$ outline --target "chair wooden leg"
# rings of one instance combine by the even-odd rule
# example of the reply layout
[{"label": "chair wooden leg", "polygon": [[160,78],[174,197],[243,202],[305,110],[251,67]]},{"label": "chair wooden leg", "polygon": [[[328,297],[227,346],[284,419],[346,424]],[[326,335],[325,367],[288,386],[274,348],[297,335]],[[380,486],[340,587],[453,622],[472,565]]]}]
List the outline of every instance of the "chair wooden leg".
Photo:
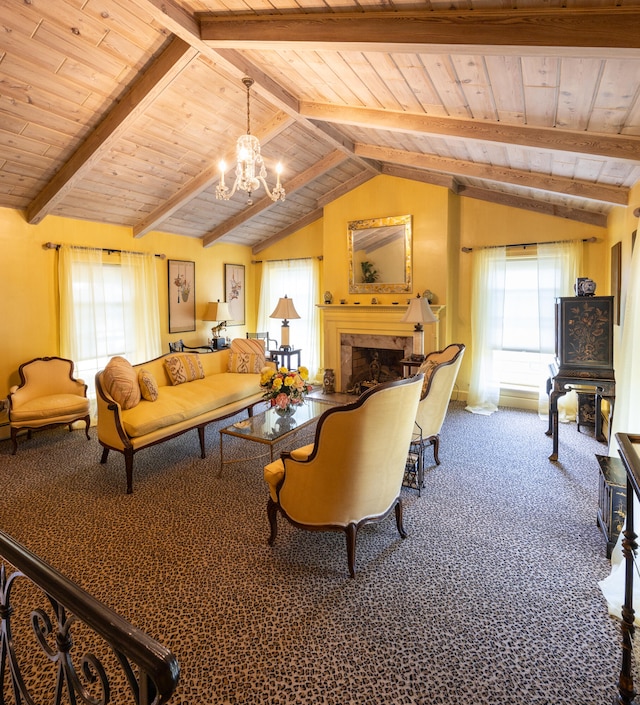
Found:
[{"label": "chair wooden leg", "polygon": [[267,507],[267,514],[270,526],[270,535],[268,541],[269,546],[273,544],[277,536],[277,517],[278,507],[277,503],[273,501],[274,500],[269,496]]},{"label": "chair wooden leg", "polygon": [[439,435],[437,435],[432,438],[432,443],[434,447],[434,458],[437,466],[438,465],[440,464],[439,455]]},{"label": "chair wooden leg", "polygon": [[110,449],[106,447],[103,447],[103,450],[100,462],[102,464],[106,464]]},{"label": "chair wooden leg", "polygon": [[201,458],[204,459],[206,458],[205,443],[205,426],[198,426],[198,431],[201,453]]},{"label": "chair wooden leg", "polygon": [[349,570],[351,577],[355,577],[355,566],[356,550],[357,528],[356,524],[351,523],[345,528],[348,562]]},{"label": "chair wooden leg", "polygon": [[408,535],[403,525],[403,506],[402,499],[398,497],[395,507],[396,525],[401,538],[405,539]]},{"label": "chair wooden leg", "polygon": [[13,455],[15,455],[17,451],[18,444],[17,443],[17,429],[12,427],[11,430],[11,440],[13,445],[12,454]]},{"label": "chair wooden leg", "polygon": [[133,465],[133,451],[130,447],[124,450],[126,472],[127,484],[127,494],[131,494],[133,490],[132,487]]},{"label": "chair wooden leg", "polygon": [[88,441],[89,440],[90,440],[89,430],[91,422],[90,414],[83,418],[85,422],[85,433]]}]

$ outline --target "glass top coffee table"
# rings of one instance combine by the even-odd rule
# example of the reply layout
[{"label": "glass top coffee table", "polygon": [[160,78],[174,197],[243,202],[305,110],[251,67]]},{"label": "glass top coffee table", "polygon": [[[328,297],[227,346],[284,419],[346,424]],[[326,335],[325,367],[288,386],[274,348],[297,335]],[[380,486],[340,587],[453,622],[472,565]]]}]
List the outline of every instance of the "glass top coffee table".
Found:
[{"label": "glass top coffee table", "polygon": [[334,401],[316,399],[307,397],[304,404],[298,406],[294,415],[289,417],[282,417],[278,415],[273,407],[262,413],[257,414],[220,430],[220,475],[224,462],[224,436],[233,436],[269,446],[270,460],[273,461],[275,445],[286,440],[291,435],[315,422],[326,410],[340,404],[339,400]]}]

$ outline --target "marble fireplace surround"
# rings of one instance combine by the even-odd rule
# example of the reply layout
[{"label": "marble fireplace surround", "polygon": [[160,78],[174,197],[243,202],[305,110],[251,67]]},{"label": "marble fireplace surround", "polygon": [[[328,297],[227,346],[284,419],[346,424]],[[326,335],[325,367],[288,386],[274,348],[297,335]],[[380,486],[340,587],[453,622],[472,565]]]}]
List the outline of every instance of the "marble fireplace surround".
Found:
[{"label": "marble fireplace surround", "polygon": [[341,338],[340,369],[341,373],[340,377],[342,381],[342,392],[347,387],[353,370],[353,349],[358,348],[402,351],[404,358],[410,356],[413,350],[413,336],[404,336],[360,334],[354,334],[342,333]]},{"label": "marble fireplace surround", "polygon": [[[377,349],[402,350],[406,357],[414,351],[413,324],[400,322],[407,308],[407,305],[333,305],[322,304],[318,306],[321,314],[323,337],[323,367],[333,369],[335,376],[335,387],[337,391],[344,391],[349,382],[351,371],[351,346]],[[438,350],[444,305],[435,305],[431,308],[439,319],[438,323],[425,327],[424,342],[425,352]]]}]

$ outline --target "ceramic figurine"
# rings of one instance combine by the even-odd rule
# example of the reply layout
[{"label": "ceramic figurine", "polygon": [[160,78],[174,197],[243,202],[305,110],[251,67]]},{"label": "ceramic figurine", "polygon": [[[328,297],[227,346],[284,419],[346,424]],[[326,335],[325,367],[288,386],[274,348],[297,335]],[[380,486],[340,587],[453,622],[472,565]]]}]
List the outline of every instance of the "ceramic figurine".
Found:
[{"label": "ceramic figurine", "polygon": [[327,290],[324,294],[324,303],[327,304],[331,304],[333,300],[333,296],[331,292]]}]

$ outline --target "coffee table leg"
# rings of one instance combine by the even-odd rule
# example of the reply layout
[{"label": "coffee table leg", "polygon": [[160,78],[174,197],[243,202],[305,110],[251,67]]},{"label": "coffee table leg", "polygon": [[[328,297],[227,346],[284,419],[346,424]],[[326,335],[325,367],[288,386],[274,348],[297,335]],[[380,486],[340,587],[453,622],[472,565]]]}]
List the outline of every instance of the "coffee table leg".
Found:
[{"label": "coffee table leg", "polygon": [[224,463],[223,456],[223,438],[224,434],[220,433],[220,467],[218,472],[217,477],[220,478],[222,474],[223,464]]}]

